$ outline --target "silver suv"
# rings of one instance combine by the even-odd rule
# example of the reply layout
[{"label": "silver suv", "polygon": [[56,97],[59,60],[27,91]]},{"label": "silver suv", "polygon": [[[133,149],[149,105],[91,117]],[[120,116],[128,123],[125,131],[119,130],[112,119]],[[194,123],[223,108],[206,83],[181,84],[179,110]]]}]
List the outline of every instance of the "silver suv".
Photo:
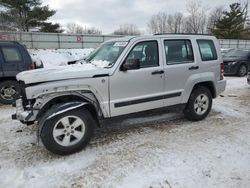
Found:
[{"label": "silver suv", "polygon": [[226,82],[223,78],[224,67],[219,44],[216,38],[212,36],[196,35],[179,35],[170,34],[166,35],[141,36],[137,37],[126,37],[105,42],[86,59],[75,65],[66,66],[23,72],[17,75],[17,79],[23,89],[21,98],[16,101],[16,113],[11,117],[27,124],[38,123],[38,134],[46,148],[51,152],[62,155],[70,154],[78,151],[85,147],[92,136],[94,129],[103,125],[102,120],[144,111],[174,106],[183,106],[183,111],[188,120],[198,121],[204,119],[211,110],[212,99],[225,90]]}]

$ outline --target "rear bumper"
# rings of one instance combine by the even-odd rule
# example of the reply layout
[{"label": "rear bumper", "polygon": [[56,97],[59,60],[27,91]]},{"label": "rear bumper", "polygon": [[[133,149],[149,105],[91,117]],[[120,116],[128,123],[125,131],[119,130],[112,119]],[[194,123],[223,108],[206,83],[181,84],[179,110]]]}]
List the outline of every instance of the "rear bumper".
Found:
[{"label": "rear bumper", "polygon": [[226,80],[222,80],[217,82],[216,91],[216,96],[217,96],[223,92],[225,91],[226,87]]}]

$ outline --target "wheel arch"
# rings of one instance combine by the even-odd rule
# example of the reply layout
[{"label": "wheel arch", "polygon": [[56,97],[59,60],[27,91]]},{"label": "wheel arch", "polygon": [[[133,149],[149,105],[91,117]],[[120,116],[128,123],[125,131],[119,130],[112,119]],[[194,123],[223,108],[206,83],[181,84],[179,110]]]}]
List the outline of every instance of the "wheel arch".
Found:
[{"label": "wheel arch", "polygon": [[197,88],[199,87],[203,87],[207,88],[210,92],[213,98],[216,98],[216,89],[214,83],[211,81],[203,81],[205,82],[196,83],[193,87],[192,91]]},{"label": "wheel arch", "polygon": [[[98,104],[94,104],[94,102],[88,99],[83,96],[76,95],[72,94],[67,94],[69,95],[58,96],[51,99],[40,109],[38,115],[37,113],[36,119],[39,121],[47,111],[53,107],[53,106],[66,103],[69,102],[84,102],[88,103],[83,106],[91,113],[95,120],[96,119],[98,123],[99,121],[99,120],[102,116],[102,114],[101,110],[99,106],[99,102]],[[99,123],[98,124],[99,127]]]}]

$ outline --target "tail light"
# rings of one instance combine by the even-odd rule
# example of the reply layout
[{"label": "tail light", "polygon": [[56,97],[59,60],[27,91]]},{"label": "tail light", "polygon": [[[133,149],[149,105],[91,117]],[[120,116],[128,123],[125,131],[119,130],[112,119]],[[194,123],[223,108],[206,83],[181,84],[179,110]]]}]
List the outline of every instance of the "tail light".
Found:
[{"label": "tail light", "polygon": [[220,80],[223,80],[224,78],[224,63],[221,63],[220,66]]},{"label": "tail light", "polygon": [[28,65],[28,70],[32,70],[36,68],[35,67],[33,63]]}]

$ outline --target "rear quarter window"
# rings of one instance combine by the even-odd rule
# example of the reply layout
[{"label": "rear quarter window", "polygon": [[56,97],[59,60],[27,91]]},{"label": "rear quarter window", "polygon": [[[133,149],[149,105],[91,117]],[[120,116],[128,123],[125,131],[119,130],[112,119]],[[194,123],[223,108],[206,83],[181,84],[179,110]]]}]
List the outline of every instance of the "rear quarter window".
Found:
[{"label": "rear quarter window", "polygon": [[213,40],[197,40],[202,61],[208,61],[217,60],[218,58],[215,46]]},{"label": "rear quarter window", "polygon": [[21,61],[22,59],[22,57],[18,49],[19,48],[11,47],[2,47],[2,51],[4,58],[6,62],[14,62]]}]

